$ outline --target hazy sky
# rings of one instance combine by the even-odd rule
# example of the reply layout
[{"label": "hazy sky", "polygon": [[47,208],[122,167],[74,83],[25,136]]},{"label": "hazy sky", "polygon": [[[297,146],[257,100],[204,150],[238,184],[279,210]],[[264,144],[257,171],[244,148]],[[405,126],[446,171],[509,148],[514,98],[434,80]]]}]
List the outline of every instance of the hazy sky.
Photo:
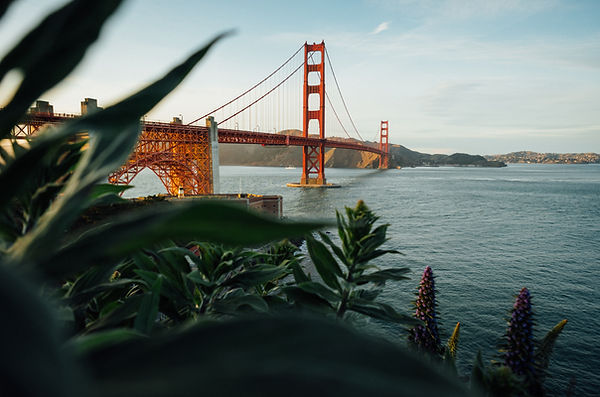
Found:
[{"label": "hazy sky", "polygon": [[[78,112],[82,97],[97,97],[101,105],[108,105],[157,77],[218,32],[235,27],[237,34],[221,42],[183,84],[149,115],[153,119],[167,120],[179,114],[190,121],[224,102],[263,78],[305,42],[325,41],[350,111],[363,137],[372,139],[382,118],[390,121],[390,141],[419,151],[444,153],[459,152],[486,154],[523,150],[546,152],[600,152],[600,1],[550,0],[480,0],[258,1],[129,0],[108,24],[100,40],[73,75],[42,98],[53,102],[56,112]],[[0,23],[0,51],[2,55],[36,20],[63,1],[43,0],[20,0],[14,5]],[[6,101],[10,84],[5,81],[0,88],[0,104]]]}]

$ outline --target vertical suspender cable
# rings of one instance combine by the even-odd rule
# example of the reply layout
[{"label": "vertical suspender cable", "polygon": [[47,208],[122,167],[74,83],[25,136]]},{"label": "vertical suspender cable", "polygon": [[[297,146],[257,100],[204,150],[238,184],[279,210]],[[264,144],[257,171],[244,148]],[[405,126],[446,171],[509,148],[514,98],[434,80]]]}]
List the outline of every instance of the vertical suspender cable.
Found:
[{"label": "vertical suspender cable", "polygon": [[354,122],[349,112],[344,99],[341,92],[335,73],[333,69],[327,49],[325,49],[325,52],[330,69],[331,69],[334,80],[344,107],[353,127],[355,131],[362,141],[364,141],[364,140],[358,131]]}]

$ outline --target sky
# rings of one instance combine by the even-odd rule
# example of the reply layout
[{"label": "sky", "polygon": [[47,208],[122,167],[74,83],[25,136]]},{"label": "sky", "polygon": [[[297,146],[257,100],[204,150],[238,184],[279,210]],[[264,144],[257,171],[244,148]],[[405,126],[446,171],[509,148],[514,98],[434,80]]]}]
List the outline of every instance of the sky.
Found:
[{"label": "sky", "polygon": [[[189,122],[257,83],[292,54],[302,43],[325,41],[349,110],[362,136],[371,140],[378,131],[380,120],[389,120],[389,142],[427,153],[452,153],[491,154],[525,150],[544,152],[600,152],[600,0],[350,0],[260,1],[225,0],[208,2],[176,0],[128,0],[106,25],[100,37],[73,74],[41,98],[54,104],[55,112],[78,113],[83,97],[97,98],[104,107],[148,84],[220,32],[235,28],[235,34],[220,42],[182,84],[147,116],[152,119],[165,121],[180,115]],[[0,21],[0,54],[6,53],[42,16],[65,2],[60,0],[19,0]],[[0,83],[0,107],[10,98],[16,79],[14,74]]]}]

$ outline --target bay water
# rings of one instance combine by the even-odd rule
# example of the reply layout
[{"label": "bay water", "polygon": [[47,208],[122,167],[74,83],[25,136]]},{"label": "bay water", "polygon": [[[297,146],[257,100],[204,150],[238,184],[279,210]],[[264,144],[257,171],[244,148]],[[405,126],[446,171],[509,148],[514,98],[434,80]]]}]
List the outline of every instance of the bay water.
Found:
[{"label": "bay water", "polygon": [[[311,218],[335,220],[335,211],[355,204],[360,198],[379,216],[381,222],[389,223],[387,248],[400,250],[404,255],[386,255],[374,263],[383,267],[408,266],[412,271],[410,280],[388,284],[382,298],[401,312],[409,314],[424,266],[432,266],[436,278],[438,312],[441,318],[441,333],[444,340],[449,336],[457,322],[462,323],[457,361],[459,373],[468,376],[476,352],[481,350],[485,362],[502,359],[497,353],[515,297],[523,286],[531,291],[535,320],[534,337],[541,339],[549,329],[565,317],[568,322],[556,345],[546,382],[553,395],[563,395],[569,383],[575,381],[575,395],[600,395],[600,165],[551,165],[521,164],[500,168],[447,167],[392,170],[326,169],[327,180],[342,186],[336,189],[307,189],[286,187],[286,182],[299,182],[301,170],[272,167],[220,166],[221,193],[277,194],[283,196],[284,215],[290,219]],[[166,192],[159,179],[147,170],[134,179],[135,188],[128,191],[128,196],[142,196]],[[406,333],[400,328],[371,320],[366,326],[373,332],[385,334],[387,338],[405,341]]]}]

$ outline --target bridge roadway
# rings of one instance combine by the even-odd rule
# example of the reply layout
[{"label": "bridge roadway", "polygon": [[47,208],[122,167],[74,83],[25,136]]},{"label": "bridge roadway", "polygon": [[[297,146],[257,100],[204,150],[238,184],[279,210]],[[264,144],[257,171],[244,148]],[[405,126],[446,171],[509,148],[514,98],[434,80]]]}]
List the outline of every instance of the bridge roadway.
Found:
[{"label": "bridge roadway", "polygon": [[[377,154],[383,154],[378,148],[358,143],[353,143],[331,139],[322,139],[315,137],[308,137],[259,132],[232,129],[218,128],[218,139],[219,143],[237,144],[254,144],[269,145],[292,146],[317,146],[323,143],[326,147],[347,149],[371,152]],[[166,132],[173,131],[194,133],[201,132],[208,132],[208,127],[158,122],[143,122],[142,125],[143,130],[150,129],[156,131]]]},{"label": "bridge roadway", "polygon": [[[231,129],[218,128],[218,143],[275,145],[282,146],[317,146],[323,143],[326,147],[356,150],[369,152],[381,155],[383,153],[377,147],[359,143],[354,143],[333,139],[321,139],[317,137],[307,137]],[[170,133],[178,135],[177,141],[181,143],[184,136],[188,136],[185,143],[192,143],[198,135],[208,134],[208,127],[164,122],[148,121],[141,121],[142,132],[154,132],[159,134],[142,134],[139,139],[144,140],[162,139]],[[60,123],[81,116],[70,114],[58,114],[34,113],[28,115],[25,124],[36,127],[29,131],[22,129],[15,129],[15,137],[25,137],[35,132],[44,125]]]}]

